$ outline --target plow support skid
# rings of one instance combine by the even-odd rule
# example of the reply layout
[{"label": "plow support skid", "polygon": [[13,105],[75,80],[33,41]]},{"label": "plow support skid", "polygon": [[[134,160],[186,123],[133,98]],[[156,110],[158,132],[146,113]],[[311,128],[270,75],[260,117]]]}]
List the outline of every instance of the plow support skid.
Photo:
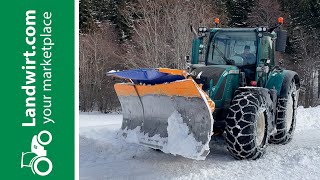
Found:
[{"label": "plow support skid", "polygon": [[214,109],[214,104],[196,83],[191,79],[185,79],[169,83],[152,85],[143,85],[131,83],[123,83],[115,84],[115,89],[121,104],[123,115],[122,134],[128,141],[144,145],[155,149],[159,149],[166,153],[177,154],[189,158],[203,160],[209,152],[209,142],[211,138],[212,128],[213,123],[212,112]]}]

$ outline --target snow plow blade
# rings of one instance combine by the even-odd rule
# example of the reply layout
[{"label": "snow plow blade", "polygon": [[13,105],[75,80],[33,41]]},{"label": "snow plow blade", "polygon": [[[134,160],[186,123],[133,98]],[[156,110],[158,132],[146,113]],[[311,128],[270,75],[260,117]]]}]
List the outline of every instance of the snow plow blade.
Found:
[{"label": "snow plow blade", "polygon": [[213,121],[212,114],[214,108],[214,104],[210,99],[192,79],[184,79],[169,83],[150,85],[145,85],[132,83],[119,83],[114,86],[122,108],[123,120],[121,130],[122,134],[128,142],[136,143],[156,149],[159,149],[166,153],[170,153],[176,155],[180,155],[191,159],[204,160],[209,153],[209,143],[211,138]]}]

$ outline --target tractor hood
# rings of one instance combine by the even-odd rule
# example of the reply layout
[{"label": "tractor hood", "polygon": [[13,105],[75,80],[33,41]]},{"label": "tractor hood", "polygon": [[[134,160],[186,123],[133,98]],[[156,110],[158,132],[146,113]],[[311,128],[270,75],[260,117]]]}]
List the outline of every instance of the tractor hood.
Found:
[{"label": "tractor hood", "polygon": [[228,65],[208,65],[210,66],[205,66],[194,69],[191,73],[191,75],[195,82],[199,84],[202,84],[202,89],[208,94],[211,99],[215,101],[217,109],[223,106],[225,100],[229,100],[231,99],[233,90],[237,88],[239,83],[239,70],[236,66]]}]

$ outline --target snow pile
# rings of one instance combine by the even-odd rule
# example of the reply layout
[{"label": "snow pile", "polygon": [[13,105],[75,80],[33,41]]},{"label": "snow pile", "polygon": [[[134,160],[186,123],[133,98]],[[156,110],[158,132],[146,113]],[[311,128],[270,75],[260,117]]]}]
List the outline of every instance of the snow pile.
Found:
[{"label": "snow pile", "polygon": [[152,144],[151,148],[155,148],[156,149],[159,147],[163,148],[166,144],[167,142],[167,138],[161,138],[158,134],[154,136],[150,137],[149,136],[147,132],[147,134],[141,133],[140,129],[142,128],[139,126],[132,130],[128,129],[120,130],[118,134],[121,136],[125,137],[124,140],[130,143],[142,144],[140,143],[142,143],[146,145]]},{"label": "snow pile", "polygon": [[129,143],[134,143],[138,144],[139,143],[139,139],[140,131],[141,127],[138,127],[133,130],[128,130],[126,129],[122,131],[120,130],[118,134],[121,136],[125,136],[126,137],[125,140]]},{"label": "snow pile", "polygon": [[118,71],[115,70],[111,70],[106,73],[114,73]]},{"label": "snow pile", "polygon": [[209,143],[204,145],[200,142],[195,139],[193,133],[190,133],[187,124],[184,123],[180,113],[175,110],[168,119],[168,125],[167,129],[168,137],[162,137],[158,134],[151,137],[149,137],[148,133],[145,134],[140,131],[141,127],[138,127],[132,130],[124,129],[126,130],[120,130],[118,134],[125,137],[124,139],[129,143],[143,144],[152,148],[157,149],[161,149],[163,152],[168,153],[175,155],[181,155],[181,156],[197,160],[205,160],[205,155],[207,155],[209,151]]},{"label": "snow pile", "polygon": [[202,143],[197,141],[194,137],[192,133],[189,133],[189,129],[187,125],[184,123],[180,113],[179,114],[176,110],[168,119],[168,128],[167,126],[168,134],[168,142],[165,148],[164,149],[165,152],[168,152],[174,155],[181,155],[181,156],[190,158],[198,160],[205,160],[205,156],[201,156],[204,152],[205,151],[209,151],[209,144],[207,144],[203,147]]},{"label": "snow pile", "polygon": [[301,106],[297,108],[297,114],[296,118],[297,118],[296,130],[301,131],[299,130],[314,129],[320,129],[320,106],[319,106],[312,108],[305,108]]}]

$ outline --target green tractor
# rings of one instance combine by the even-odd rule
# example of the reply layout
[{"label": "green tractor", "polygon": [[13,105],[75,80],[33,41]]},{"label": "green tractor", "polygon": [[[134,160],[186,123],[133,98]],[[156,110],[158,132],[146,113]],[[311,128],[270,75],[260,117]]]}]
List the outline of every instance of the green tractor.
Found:
[{"label": "green tractor", "polygon": [[[123,113],[122,135],[133,142],[166,152],[194,159],[204,159],[209,152],[209,144],[211,136],[224,135],[228,150],[232,156],[238,159],[257,159],[263,155],[268,143],[283,144],[288,143],[292,138],[296,122],[296,113],[300,83],[299,77],[296,72],[284,69],[276,65],[276,51],[284,52],[287,38],[286,31],[280,29],[281,22],[277,27],[271,28],[266,27],[248,28],[212,28],[200,27],[197,32],[193,29],[197,37],[193,40],[192,47],[191,65],[189,62],[189,71],[167,69],[163,68],[153,69],[141,69],[109,73],[114,76],[128,80],[124,83],[116,84],[115,88],[121,104]],[[204,63],[199,61],[200,54],[204,55]],[[185,134],[178,133],[181,129],[185,129]]]}]

